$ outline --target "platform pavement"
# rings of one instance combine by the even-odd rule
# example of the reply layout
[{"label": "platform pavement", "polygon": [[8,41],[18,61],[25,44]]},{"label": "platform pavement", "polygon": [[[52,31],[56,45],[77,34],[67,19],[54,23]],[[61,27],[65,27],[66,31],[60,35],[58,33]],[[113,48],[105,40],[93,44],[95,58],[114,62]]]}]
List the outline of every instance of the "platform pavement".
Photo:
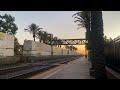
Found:
[{"label": "platform pavement", "polygon": [[56,70],[55,72],[48,75],[43,78],[44,79],[94,79],[94,77],[91,77],[89,73],[89,69],[91,66],[90,62],[85,58],[83,57],[81,58],[76,60],[70,64],[67,65],[61,69],[60,68],[57,72]]}]

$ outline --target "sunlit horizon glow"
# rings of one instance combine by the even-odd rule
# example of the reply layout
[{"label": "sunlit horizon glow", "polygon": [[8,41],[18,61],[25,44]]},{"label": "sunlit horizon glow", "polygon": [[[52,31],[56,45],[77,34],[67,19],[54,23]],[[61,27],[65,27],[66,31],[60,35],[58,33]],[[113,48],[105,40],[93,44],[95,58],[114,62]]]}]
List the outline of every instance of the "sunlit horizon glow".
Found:
[{"label": "sunlit horizon glow", "polygon": [[[38,25],[43,28],[43,30],[53,34],[53,35],[59,37],[57,38],[65,39],[69,39],[67,38],[74,39],[81,38],[85,38],[85,29],[83,28],[79,28],[81,29],[77,30],[77,24],[74,23],[74,18],[72,18],[72,15],[79,11],[0,11],[0,15],[6,14],[4,13],[11,14],[14,18],[15,16],[15,23],[17,24],[18,28],[17,34],[15,36],[17,37],[20,44],[23,44],[25,39],[29,40],[33,40],[33,38],[31,34],[28,33],[30,32],[24,32],[24,29],[29,25],[32,23],[36,23]],[[114,38],[120,35],[120,12],[118,11],[103,11],[104,30],[104,34],[108,37]],[[84,46],[76,46],[79,50],[77,51],[83,54],[85,53],[85,49]],[[38,42],[38,39],[37,40]]]}]

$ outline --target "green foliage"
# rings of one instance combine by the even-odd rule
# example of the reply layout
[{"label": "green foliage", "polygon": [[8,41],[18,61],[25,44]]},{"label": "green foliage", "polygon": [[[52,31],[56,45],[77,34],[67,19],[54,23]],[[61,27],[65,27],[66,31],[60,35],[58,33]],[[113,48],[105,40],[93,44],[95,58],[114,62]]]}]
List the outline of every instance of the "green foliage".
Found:
[{"label": "green foliage", "polygon": [[103,22],[102,11],[91,11],[91,28],[92,42],[92,60],[91,58],[93,65],[94,63],[95,75],[95,79],[99,79],[103,80],[101,79],[106,79],[106,75],[105,64],[106,66],[104,51],[104,41],[103,34],[104,36],[103,27]]},{"label": "green foliage", "polygon": [[72,17],[76,18],[75,19],[75,21],[73,22],[77,23],[78,21],[78,28],[76,29],[85,28],[86,30],[86,38],[88,41],[88,43],[86,47],[87,47],[89,48],[86,48],[90,50],[92,42],[91,41],[91,35],[90,31],[91,27],[90,28],[91,24],[91,11],[83,11],[75,13]]},{"label": "green foliage", "polygon": [[44,32],[42,36],[43,43],[47,43],[48,37],[48,33],[46,32]]},{"label": "green foliage", "polygon": [[44,32],[40,31],[36,34],[36,37],[40,40],[38,41],[42,42],[42,39],[43,33]]},{"label": "green foliage", "polygon": [[74,46],[71,45],[71,46],[66,45],[65,48],[71,50],[77,51],[78,49]]},{"label": "green foliage", "polygon": [[14,23],[15,19],[15,18],[10,15],[6,14],[2,15],[4,16],[0,15],[0,32],[6,33],[10,34],[15,35],[18,29],[17,25]]},{"label": "green foliage", "polygon": [[20,45],[17,38],[15,36],[14,43],[14,49],[15,55],[19,55],[20,53],[19,49],[20,51]]},{"label": "green foliage", "polygon": [[67,45],[64,46],[66,47],[64,48],[69,49],[69,46]]},{"label": "green foliage", "polygon": [[27,29],[25,29],[25,31],[29,31],[31,35],[32,32],[33,36],[35,42],[35,38],[39,30],[43,28],[38,28],[40,27],[35,24],[33,22],[30,26],[29,24]]},{"label": "green foliage", "polygon": [[104,36],[104,40],[105,46],[111,44],[112,44],[113,40],[110,36],[109,40],[107,36]]},{"label": "green foliage", "polygon": [[50,42],[50,34],[45,31],[39,31],[39,33],[38,31],[36,35],[37,37],[38,39],[39,37],[39,41],[44,43],[47,44]]},{"label": "green foliage", "polygon": [[73,21],[76,23],[79,22],[78,26],[78,30],[80,28],[86,28],[86,30],[89,30],[90,28],[90,11],[83,11],[76,13],[71,17],[73,17],[77,20]]}]

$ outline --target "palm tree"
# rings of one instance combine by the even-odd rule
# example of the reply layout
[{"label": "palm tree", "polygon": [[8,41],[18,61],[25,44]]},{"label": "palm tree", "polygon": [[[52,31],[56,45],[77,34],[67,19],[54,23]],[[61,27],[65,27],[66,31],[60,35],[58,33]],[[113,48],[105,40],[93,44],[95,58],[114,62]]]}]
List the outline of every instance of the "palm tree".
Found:
[{"label": "palm tree", "polygon": [[47,44],[50,44],[51,42],[51,38],[52,40],[50,32],[47,36]]},{"label": "palm tree", "polygon": [[[79,22],[78,26],[78,30],[80,28],[85,28],[86,30],[86,39],[88,40],[88,44],[86,44],[88,48],[86,49],[88,49],[90,54],[89,53],[90,57],[89,55],[90,58],[88,58],[92,60],[91,57],[92,59],[91,55],[90,51],[91,53],[91,43],[92,45],[91,38],[90,34],[91,36],[90,31],[90,23],[91,25],[90,21],[91,23],[90,16],[91,11],[82,11],[80,12],[76,13],[72,16],[77,20],[73,21],[76,23]],[[93,68],[93,63],[92,66]]]},{"label": "palm tree", "polygon": [[72,50],[75,51],[75,47],[73,46],[72,45]]},{"label": "palm tree", "polygon": [[[89,33],[90,29],[90,11],[83,11],[76,13],[71,17],[73,17],[78,20],[73,21],[76,22],[74,23],[79,22],[78,27],[77,29],[81,28],[85,28],[87,32],[88,31]],[[77,15],[76,16],[76,17],[73,16]]]},{"label": "palm tree", "polygon": [[46,43],[48,39],[48,33],[45,31],[44,31],[42,39],[43,39],[43,43]]},{"label": "palm tree", "polygon": [[73,50],[73,51],[77,51],[78,49],[74,46],[72,46]]},{"label": "palm tree", "polygon": [[[87,38],[90,45],[90,13],[92,12],[88,11],[81,11],[83,12],[79,12],[73,15],[74,18],[77,20],[73,21],[76,23],[79,22],[78,27],[77,29],[84,28],[86,29],[86,35],[87,33],[86,38],[87,36],[86,40]],[[75,16],[76,14],[76,17],[74,17]]]},{"label": "palm tree", "polygon": [[37,32],[41,29],[43,28],[38,28],[40,27],[33,23],[30,25],[28,25],[28,29],[23,29],[30,32],[30,35],[32,32],[34,40],[35,42],[35,39]]},{"label": "palm tree", "polygon": [[88,44],[86,44],[86,46],[88,50],[89,60],[91,61],[92,67],[90,68],[90,75],[94,75],[95,74],[91,74],[91,71],[94,71],[94,62],[92,58],[92,51],[91,44],[92,46],[91,33],[91,11],[81,11],[83,12],[79,12],[73,15],[73,17],[76,16],[75,18],[78,19],[73,22],[76,22],[74,23],[79,22],[78,26],[78,30],[80,28],[85,28],[86,30],[86,39],[88,40]]},{"label": "palm tree", "polygon": [[69,56],[69,51],[70,47],[67,45],[66,44],[65,48],[68,49],[68,52],[67,52]]},{"label": "palm tree", "polygon": [[69,46],[65,45],[65,48],[68,49],[68,47]]},{"label": "palm tree", "polygon": [[66,45],[65,44],[65,48],[69,50],[70,48],[70,46]]},{"label": "palm tree", "polygon": [[72,46],[73,45],[69,46],[69,48],[72,52]]},{"label": "palm tree", "polygon": [[17,38],[15,36],[14,43],[14,51],[15,55],[19,55],[20,45]]},{"label": "palm tree", "polygon": [[37,39],[38,37],[40,44],[42,41],[43,31],[38,31],[36,35],[37,35]]},{"label": "palm tree", "polygon": [[69,45],[69,49],[73,51],[76,51],[78,49],[76,47],[71,45],[70,47]]},{"label": "palm tree", "polygon": [[75,46],[74,49],[76,52],[78,50]]},{"label": "palm tree", "polygon": [[45,43],[45,44],[49,44],[50,40],[50,38],[49,34],[45,31],[38,31],[37,34],[37,38],[39,38],[39,41]]},{"label": "palm tree", "polygon": [[[57,37],[53,37],[53,40],[57,40],[59,38]],[[56,45],[55,45],[56,47],[58,46]]]},{"label": "palm tree", "polygon": [[98,79],[106,79],[105,63],[104,52],[104,41],[103,34],[104,36],[103,31],[103,24],[102,15],[102,11],[91,11],[91,36],[92,40],[91,38],[92,42],[92,48],[93,54],[92,52],[93,57],[94,58],[92,58],[95,63],[95,78]]}]

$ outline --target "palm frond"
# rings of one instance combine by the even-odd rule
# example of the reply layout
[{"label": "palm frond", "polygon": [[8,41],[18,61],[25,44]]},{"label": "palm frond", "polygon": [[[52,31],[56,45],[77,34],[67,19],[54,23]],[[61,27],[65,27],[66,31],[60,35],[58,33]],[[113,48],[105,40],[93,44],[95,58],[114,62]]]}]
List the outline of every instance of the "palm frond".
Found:
[{"label": "palm frond", "polygon": [[24,29],[26,31],[29,29]]},{"label": "palm frond", "polygon": [[[79,22],[81,24],[78,24],[78,29],[82,27],[86,28],[90,27],[88,26],[90,23],[90,11],[84,11],[76,13],[73,15],[73,17],[78,20],[73,21],[76,23]],[[75,16],[76,17],[74,17],[74,16]]]},{"label": "palm frond", "polygon": [[83,18],[79,17],[75,17],[73,18],[81,20]]},{"label": "palm frond", "polygon": [[82,12],[78,12],[73,15],[71,16],[74,17],[76,15],[78,15]]}]

